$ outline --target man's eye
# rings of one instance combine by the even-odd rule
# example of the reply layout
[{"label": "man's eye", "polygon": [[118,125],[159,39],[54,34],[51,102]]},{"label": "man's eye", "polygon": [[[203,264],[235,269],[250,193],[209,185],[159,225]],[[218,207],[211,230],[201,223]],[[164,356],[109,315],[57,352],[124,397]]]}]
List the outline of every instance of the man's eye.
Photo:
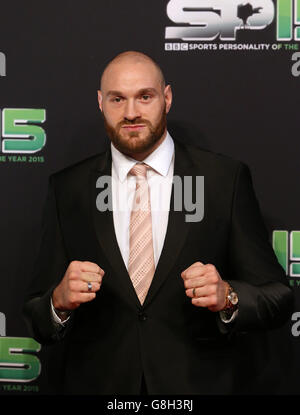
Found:
[{"label": "man's eye", "polygon": [[147,101],[150,100],[151,96],[149,95],[142,95],[142,97],[141,97],[143,101]]},{"label": "man's eye", "polygon": [[122,101],[122,98],[120,97],[116,97],[113,99],[113,103],[114,102],[118,103]]}]

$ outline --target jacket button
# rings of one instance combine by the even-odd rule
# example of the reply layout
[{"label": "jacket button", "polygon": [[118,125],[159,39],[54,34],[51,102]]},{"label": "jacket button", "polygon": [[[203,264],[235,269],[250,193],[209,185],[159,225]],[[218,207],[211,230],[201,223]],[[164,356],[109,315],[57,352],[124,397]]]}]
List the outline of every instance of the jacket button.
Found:
[{"label": "jacket button", "polygon": [[145,321],[147,320],[147,316],[146,313],[142,312],[141,311],[138,315],[139,320],[141,321]]}]

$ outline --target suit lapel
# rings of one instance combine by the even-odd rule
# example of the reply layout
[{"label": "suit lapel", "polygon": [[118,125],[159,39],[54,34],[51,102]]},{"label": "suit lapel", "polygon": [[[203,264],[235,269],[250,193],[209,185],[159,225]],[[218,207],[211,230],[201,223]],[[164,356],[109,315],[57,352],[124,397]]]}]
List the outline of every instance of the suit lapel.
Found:
[{"label": "suit lapel", "polygon": [[112,162],[110,149],[103,158],[100,159],[98,168],[92,171],[90,183],[92,198],[92,207],[93,217],[97,239],[111,266],[114,272],[106,277],[106,283],[115,291],[131,306],[141,307],[139,301],[131,281],[122,257],[115,234],[113,219],[113,212],[109,209],[102,212],[99,211],[96,206],[96,199],[103,189],[96,187],[97,180],[105,175],[111,190],[111,168]]}]

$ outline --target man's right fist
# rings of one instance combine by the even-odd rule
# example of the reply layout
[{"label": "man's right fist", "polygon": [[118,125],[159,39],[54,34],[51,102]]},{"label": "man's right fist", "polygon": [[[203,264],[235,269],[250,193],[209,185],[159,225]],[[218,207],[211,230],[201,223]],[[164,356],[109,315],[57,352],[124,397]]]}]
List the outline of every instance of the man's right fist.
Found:
[{"label": "man's right fist", "polygon": [[80,304],[88,302],[92,300],[96,297],[96,293],[100,288],[104,272],[97,264],[86,261],[72,261],[69,265],[61,282],[53,291],[52,300],[54,308],[61,311],[73,310],[79,307]]}]

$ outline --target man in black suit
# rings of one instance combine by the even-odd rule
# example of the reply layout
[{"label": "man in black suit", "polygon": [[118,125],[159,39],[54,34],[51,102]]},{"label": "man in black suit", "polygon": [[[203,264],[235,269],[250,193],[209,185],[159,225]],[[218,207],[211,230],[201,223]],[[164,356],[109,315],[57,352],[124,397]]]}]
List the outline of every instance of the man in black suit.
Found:
[{"label": "man in black suit", "polygon": [[[51,176],[43,224],[43,238],[31,288],[24,307],[25,316],[34,337],[43,344],[61,342],[63,349],[63,375],[64,392],[82,394],[210,394],[243,393],[249,388],[258,372],[253,351],[248,350],[249,373],[241,374],[249,334],[282,325],[291,313],[292,294],[286,283],[284,274],[270,245],[253,190],[249,170],[244,164],[173,140],[167,131],[166,116],[171,107],[172,92],[157,64],[146,55],[135,52],[126,52],[119,55],[108,64],[102,76],[99,105],[111,143],[110,149]],[[138,190],[138,177],[129,174],[137,163],[148,168],[146,176],[152,226],[149,243],[140,250],[133,262],[141,265],[138,285],[154,266],[149,285],[141,298],[131,269],[132,248],[131,207]],[[191,218],[190,205],[186,200],[187,195],[195,201],[196,218]],[[187,192],[175,183],[184,186],[186,177],[193,178]],[[204,177],[204,188],[202,192],[196,177]],[[196,215],[202,202],[204,215]],[[151,261],[144,258],[151,247]],[[174,208],[179,199],[182,209]]]}]

